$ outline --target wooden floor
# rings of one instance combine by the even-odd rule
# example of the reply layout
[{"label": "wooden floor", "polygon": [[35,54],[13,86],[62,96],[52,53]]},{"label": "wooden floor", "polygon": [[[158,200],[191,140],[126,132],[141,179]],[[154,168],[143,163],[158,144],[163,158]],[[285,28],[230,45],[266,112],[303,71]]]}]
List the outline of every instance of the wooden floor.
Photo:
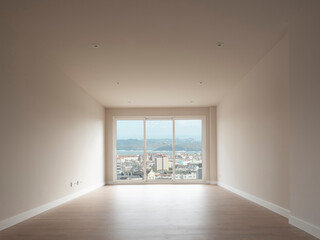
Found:
[{"label": "wooden floor", "polygon": [[260,240],[270,239],[274,240],[281,239],[316,239],[304,232],[288,224],[287,219],[242,198],[220,187],[209,185],[116,185],[104,187],[77,199],[0,232],[0,239],[20,240],[51,240],[86,239],[94,240],[98,239],[109,240],[156,240],[160,239],[189,240],[243,239]]}]

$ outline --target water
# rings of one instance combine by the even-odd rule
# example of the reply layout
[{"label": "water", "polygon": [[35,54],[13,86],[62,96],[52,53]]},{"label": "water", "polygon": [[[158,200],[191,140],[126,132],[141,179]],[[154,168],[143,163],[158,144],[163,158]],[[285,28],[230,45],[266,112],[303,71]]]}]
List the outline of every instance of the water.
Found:
[{"label": "water", "polygon": [[[144,151],[142,150],[117,150],[117,154],[120,155],[143,155],[144,153]],[[157,151],[147,150],[147,153],[161,153],[165,154],[172,155],[172,151]],[[196,153],[201,153],[201,151],[175,151],[175,153],[185,153],[189,154]]]}]

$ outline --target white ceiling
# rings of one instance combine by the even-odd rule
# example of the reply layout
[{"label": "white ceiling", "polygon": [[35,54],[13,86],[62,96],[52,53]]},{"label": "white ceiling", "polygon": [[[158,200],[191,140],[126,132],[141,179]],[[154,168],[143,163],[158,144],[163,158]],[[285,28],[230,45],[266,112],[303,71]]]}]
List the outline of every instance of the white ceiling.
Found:
[{"label": "white ceiling", "polygon": [[[205,106],[216,105],[227,93],[275,44],[285,32],[290,18],[299,8],[299,0],[148,0],[88,0],[20,1],[14,0],[2,5],[2,13],[11,14],[13,26],[33,48],[52,62],[69,77],[80,85],[92,96],[106,107],[148,107]],[[216,47],[216,42],[225,42],[224,48]],[[99,43],[101,47],[96,49],[91,47],[91,43]]]}]

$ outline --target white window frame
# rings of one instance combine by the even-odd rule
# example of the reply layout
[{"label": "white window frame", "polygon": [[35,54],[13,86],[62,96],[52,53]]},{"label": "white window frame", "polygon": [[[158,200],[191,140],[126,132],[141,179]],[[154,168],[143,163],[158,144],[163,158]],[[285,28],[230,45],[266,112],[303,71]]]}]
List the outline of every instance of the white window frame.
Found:
[{"label": "white window frame", "polygon": [[[112,161],[113,169],[113,183],[116,184],[170,184],[177,183],[179,184],[184,183],[188,184],[193,183],[206,183],[206,170],[207,162],[206,149],[207,145],[206,140],[206,116],[201,115],[199,116],[114,116],[113,119],[113,148],[113,157]],[[143,120],[144,138],[144,180],[118,180],[117,177],[117,130],[117,120]],[[202,179],[191,180],[175,179],[175,120],[202,120]],[[146,159],[147,155],[146,148],[146,120],[172,120],[173,128],[173,142],[172,144],[173,148],[172,152],[173,156],[173,175],[171,180],[147,180],[146,171]]]}]

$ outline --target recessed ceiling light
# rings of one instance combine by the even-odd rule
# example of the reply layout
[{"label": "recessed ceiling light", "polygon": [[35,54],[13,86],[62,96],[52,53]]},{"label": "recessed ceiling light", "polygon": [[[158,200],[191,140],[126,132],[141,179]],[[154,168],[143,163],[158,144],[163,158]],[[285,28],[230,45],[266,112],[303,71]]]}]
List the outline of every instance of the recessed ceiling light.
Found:
[{"label": "recessed ceiling light", "polygon": [[97,43],[93,43],[91,44],[92,48],[100,48],[100,45]]},{"label": "recessed ceiling light", "polygon": [[191,99],[190,103],[194,103],[193,99],[192,101]]},{"label": "recessed ceiling light", "polygon": [[120,84],[120,82],[116,82],[116,85],[119,86]]},{"label": "recessed ceiling light", "polygon": [[204,84],[204,81],[200,81],[199,83],[200,85]]},{"label": "recessed ceiling light", "polygon": [[224,46],[224,42],[217,42],[216,45],[218,47],[223,47]]},{"label": "recessed ceiling light", "polygon": [[131,102],[132,101],[128,101],[129,105]]}]

